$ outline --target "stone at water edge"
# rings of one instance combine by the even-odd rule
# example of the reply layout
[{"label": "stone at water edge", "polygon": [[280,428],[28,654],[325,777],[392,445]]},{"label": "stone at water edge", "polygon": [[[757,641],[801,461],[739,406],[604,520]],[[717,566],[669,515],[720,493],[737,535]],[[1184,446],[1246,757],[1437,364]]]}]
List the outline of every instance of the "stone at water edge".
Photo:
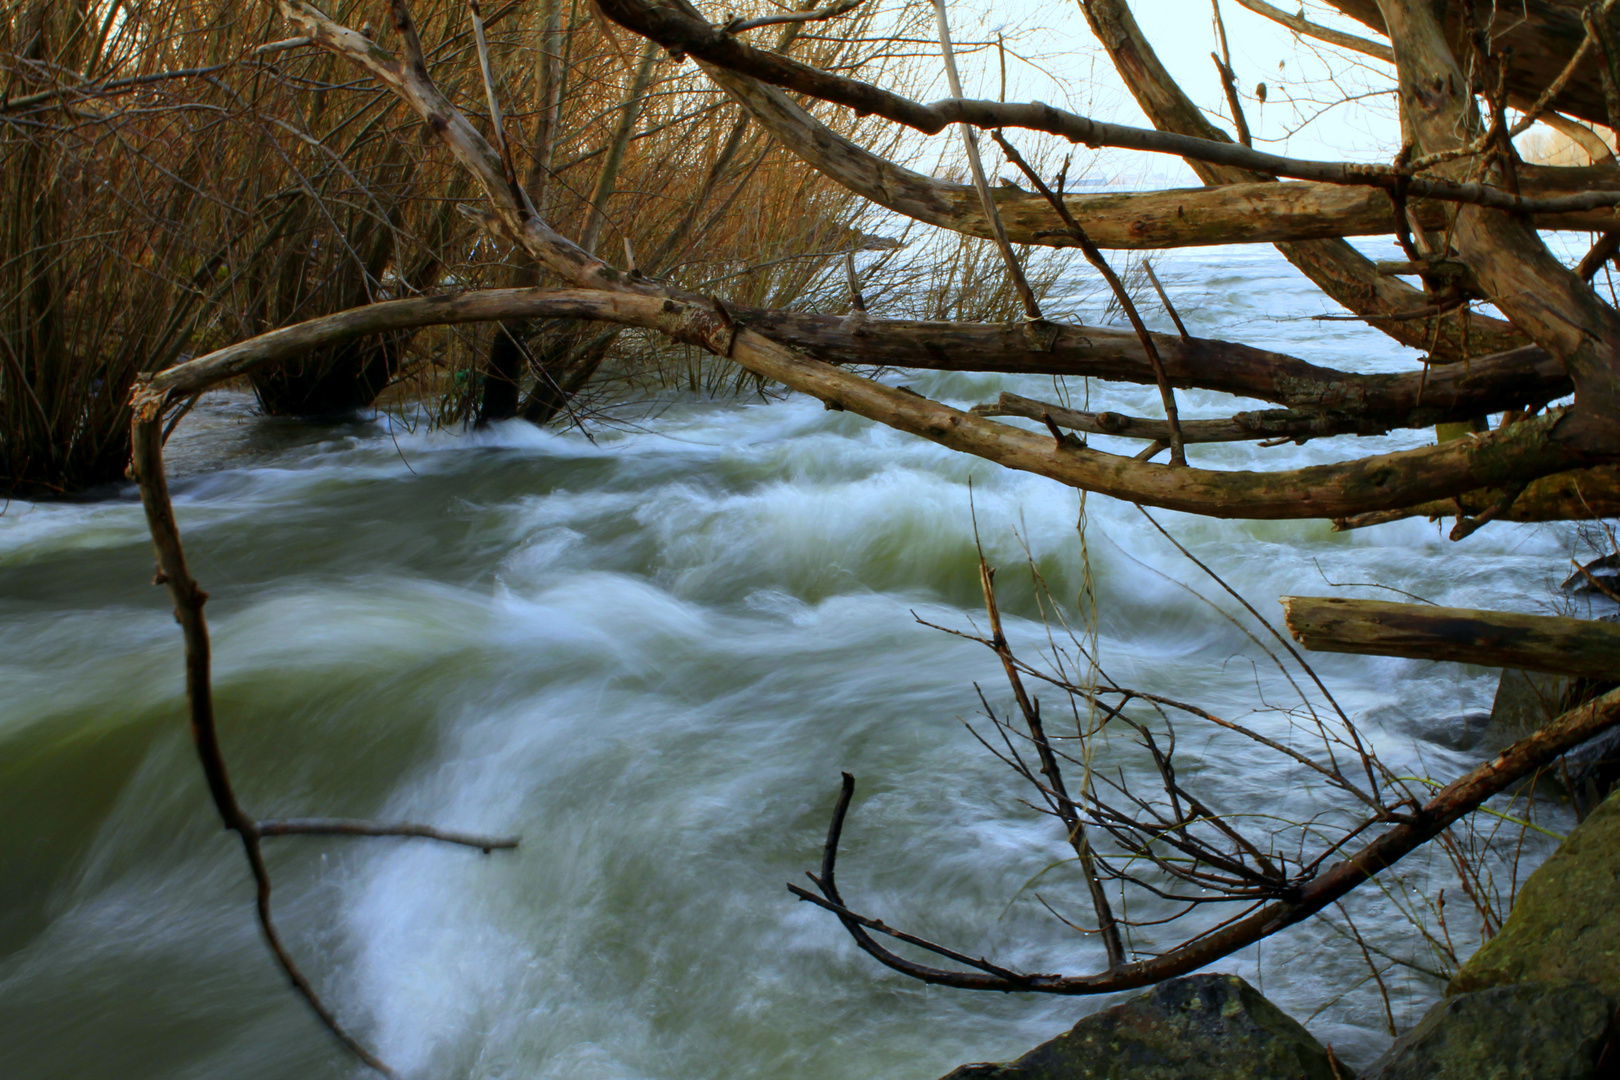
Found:
[{"label": "stone at water edge", "polygon": [[1085,1018],[1069,1030],[1011,1063],[965,1065],[942,1080],[1261,1080],[1352,1080],[1353,1072],[1341,1063],[1334,1065],[1325,1049],[1305,1029],[1236,975],[1201,974],[1166,981],[1140,996]]},{"label": "stone at water edge", "polygon": [[1361,1080],[1593,1080],[1610,1025],[1611,1009],[1608,998],[1597,988],[1581,982],[1525,982],[1450,997],[1438,1003],[1363,1074]]},{"label": "stone at water edge", "polygon": [[1620,1004],[1620,794],[1611,795],[1574,829],[1555,853],[1525,881],[1501,930],[1464,965],[1448,987],[1447,994],[1459,994],[1517,982],[1573,980],[1592,984]]}]

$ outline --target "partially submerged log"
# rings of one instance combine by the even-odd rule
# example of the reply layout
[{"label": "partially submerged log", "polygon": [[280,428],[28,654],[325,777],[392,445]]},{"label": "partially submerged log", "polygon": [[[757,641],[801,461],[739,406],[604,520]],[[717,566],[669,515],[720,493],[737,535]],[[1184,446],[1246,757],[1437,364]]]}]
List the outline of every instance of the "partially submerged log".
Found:
[{"label": "partially submerged log", "polygon": [[1345,598],[1281,597],[1288,628],[1298,642],[1310,650],[1460,662],[1607,679],[1620,676],[1620,624],[1571,618]]}]

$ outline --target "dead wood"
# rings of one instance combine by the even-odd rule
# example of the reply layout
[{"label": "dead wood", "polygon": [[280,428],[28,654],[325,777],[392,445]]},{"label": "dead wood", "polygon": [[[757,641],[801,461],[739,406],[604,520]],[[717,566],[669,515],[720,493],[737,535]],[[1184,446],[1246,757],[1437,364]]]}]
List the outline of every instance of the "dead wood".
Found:
[{"label": "dead wood", "polygon": [[352,1054],[385,1077],[397,1075],[342,1024],[292,957],[274,921],[271,904],[272,881],[260,848],[263,836],[326,834],[416,836],[476,847],[484,851],[515,847],[518,841],[510,837],[483,837],[410,823],[386,824],[326,819],[259,822],[247,813],[236,797],[220,741],[211,686],[211,643],[203,609],[208,597],[190,573],[174,513],[163,462],[164,394],[138,391],[133,405],[132,466],[152,539],[158,568],[154,583],[167,587],[184,640],[186,703],[193,739],[211,799],[226,829],[236,832],[256,887],[256,915],[265,941],[286,977],[328,1031]]},{"label": "dead wood", "polygon": [[1287,596],[1280,598],[1288,628],[1299,643],[1314,651],[1392,656],[1514,668],[1610,680],[1620,673],[1620,624],[1564,617],[1441,607],[1359,599]]}]

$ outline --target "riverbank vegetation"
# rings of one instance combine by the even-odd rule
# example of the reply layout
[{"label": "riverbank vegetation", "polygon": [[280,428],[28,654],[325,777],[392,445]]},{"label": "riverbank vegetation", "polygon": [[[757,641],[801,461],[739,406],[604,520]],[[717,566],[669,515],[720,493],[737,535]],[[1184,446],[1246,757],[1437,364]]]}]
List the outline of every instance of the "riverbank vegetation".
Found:
[{"label": "riverbank vegetation", "polygon": [[[127,398],[136,379],[235,341],[368,303],[465,289],[532,286],[552,276],[528,254],[494,240],[473,204],[476,186],[386,88],[353,79],[345,59],[279,34],[273,10],[208,0],[151,4],[11,2],[0,17],[0,66],[7,76],[0,116],[0,169],[8,188],[0,283],[0,488],[13,495],[69,494],[123,479],[129,458]],[[917,317],[1005,318],[1014,299],[1003,267],[986,253],[959,245],[955,256],[900,243],[905,228],[799,161],[696,71],[608,26],[587,3],[503,4],[484,17],[485,58],[497,68],[514,174],[530,203],[561,229],[687,290],[722,289],[738,302],[785,310],[824,310],[845,303],[843,258],[853,251],[881,273],[868,298],[873,309]],[[408,329],[318,346],[244,376],[268,415],[333,416],[369,406],[393,385],[441,424],[590,412],[601,388],[669,387],[720,394],[758,388],[758,380],[686,347],[596,322],[510,320],[449,332]],[[876,11],[850,14],[847,35],[801,37],[799,23],[776,30],[780,45],[818,65],[910,79],[913,50],[872,32]],[[436,76],[464,109],[484,109],[477,40],[466,5],[446,0],[417,7]],[[827,111],[837,133],[898,153],[900,136],[883,124]],[[365,24],[370,8],[352,1],[331,8],[333,18]]]},{"label": "riverbank vegetation", "polygon": [[[316,413],[368,403],[391,380],[435,369],[439,416],[476,423],[569,414],[601,378],[684,383],[691,391],[776,385],[991,462],[1141,505],[1228,519],[1330,519],[1342,531],[1418,516],[1453,518],[1453,542],[1499,521],[1591,521],[1620,511],[1620,310],[1590,283],[1620,251],[1620,174],[1596,127],[1613,127],[1620,4],[1527,3],[1522,21],[1497,24],[1492,5],[1345,0],[1327,6],[1364,26],[1357,35],[1244,2],[1378,72],[1399,104],[1389,165],[1296,159],[1257,148],[1244,116],[1262,92],[1239,87],[1214,5],[1228,131],[1186,95],[1122,0],[1081,0],[1088,25],[1152,127],[1112,124],[1039,102],[971,99],[962,88],[947,5],[894,12],[843,2],[818,10],[705,13],[679,0],[599,0],[598,6],[391,3],[386,26],[364,21],[370,9],[278,0],[244,22],[165,23],[163,42],[215,42],[216,52],[168,54],[89,1],[22,8],[7,31],[20,87],[5,98],[15,180],[36,196],[13,210],[6,447],[10,483],[63,487],[107,476],[123,444],[98,434],[68,477],[93,405],[117,420],[130,394],[130,447],[161,570],[186,636],[189,710],[217,811],[238,837],[261,890],[260,922],[285,971],[331,1030],[368,1063],[386,1068],[338,1024],[275,936],[260,841],[289,832],[436,835],[424,826],[261,822],[237,802],[214,731],[204,593],[192,575],[168,494],[163,441],[196,396],[229,380],[251,379],[268,412]],[[1189,702],[1112,683],[1080,636],[1057,670],[1021,661],[1001,633],[990,565],[980,566],[990,632],[973,636],[1001,659],[1016,708],[990,714],[999,748],[1059,823],[1084,881],[1089,914],[1070,923],[1105,945],[1106,963],[1091,973],[1030,972],[897,930],[843,898],[833,873],[854,784],[846,777],[807,901],[828,910],[871,957],[919,981],[967,989],[1088,995],[1138,988],[1209,964],[1327,910],[1428,843],[1470,847],[1469,816],[1620,720],[1620,693],[1602,684],[1488,760],[1434,784],[1391,769],[1280,632],[1278,667],[1311,680],[1280,739]],[[1408,373],[1369,375],[1246,344],[1149,332],[1138,305],[1175,303],[1155,279],[1152,302],[1118,276],[1104,252],[1269,241],[1346,313],[1425,355]],[[1308,648],[1412,657],[1475,655],[1505,666],[1569,672],[1547,658],[1609,656],[1613,629],[1575,620],[1291,599],[1288,627]],[[1256,826],[1206,806],[1175,765],[1173,714],[1263,746],[1320,801]],[[1096,378],[1154,388],[1160,414],[1129,416],[1010,395],[967,412],[869,376],[883,366]],[[1076,144],[1184,159],[1202,188],[1073,195],[1065,153]],[[1434,430],[1434,444],[1390,450],[1351,440],[1326,464],[1272,471],[1210,467],[1200,444],[1268,444]],[[1130,329],[1064,322],[1049,302],[1050,270],[1030,250],[1079,252],[1106,285]],[[1543,119],[1591,152],[1583,165],[1532,165],[1512,143]],[[1161,785],[1113,789],[1094,758],[1118,743],[1147,756]],[[919,171],[913,147],[940,134],[969,167],[958,176]],[[1554,257],[1537,229],[1596,232],[1576,266]],[[1250,399],[1215,417],[1182,416],[1190,389]],[[1344,239],[1395,235],[1404,259],[1375,264]],[[1057,736],[1026,681],[1044,682],[1071,705]],[[937,55],[950,96],[926,105],[923,54]],[[147,155],[118,174],[96,170],[127,144]],[[180,105],[150,98],[194,82],[206,89]],[[1493,855],[1471,851],[1455,860],[1463,877]],[[489,850],[504,838],[447,837]]]}]

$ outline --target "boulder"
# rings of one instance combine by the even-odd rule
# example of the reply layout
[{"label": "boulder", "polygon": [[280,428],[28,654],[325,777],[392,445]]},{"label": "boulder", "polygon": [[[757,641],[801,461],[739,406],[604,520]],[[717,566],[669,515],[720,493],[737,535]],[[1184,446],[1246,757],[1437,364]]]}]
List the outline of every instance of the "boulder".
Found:
[{"label": "boulder", "polygon": [[1362,1080],[1593,1080],[1610,1025],[1611,1009],[1607,996],[1590,984],[1577,982],[1533,982],[1501,986],[1451,997],[1439,1002],[1362,1075]]},{"label": "boulder", "polygon": [[1620,1001],[1620,794],[1612,795],[1575,828],[1556,852],[1526,880],[1502,929],[1465,964],[1448,987],[1448,994],[1460,994],[1517,982],[1574,980],[1592,984],[1612,999]]},{"label": "boulder", "polygon": [[1071,1029],[1011,1063],[966,1065],[952,1072],[944,1080],[1271,1080],[1351,1080],[1351,1070],[1331,1060],[1328,1052],[1302,1027],[1236,975],[1203,974],[1168,980],[1147,993],[1081,1020]]}]

